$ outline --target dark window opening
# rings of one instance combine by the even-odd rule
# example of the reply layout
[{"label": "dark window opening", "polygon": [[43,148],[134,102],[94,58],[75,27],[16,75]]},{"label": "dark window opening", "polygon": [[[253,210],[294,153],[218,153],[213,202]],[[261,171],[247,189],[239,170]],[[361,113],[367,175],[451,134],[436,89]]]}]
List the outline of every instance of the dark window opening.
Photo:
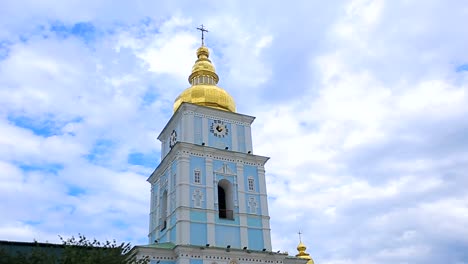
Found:
[{"label": "dark window opening", "polygon": [[233,205],[232,196],[232,192],[230,188],[231,187],[228,181],[224,180],[222,182],[221,180],[218,186],[218,202],[219,218],[232,220],[234,219],[233,212],[232,203]]},{"label": "dark window opening", "polygon": [[166,189],[163,193],[162,199],[161,200],[160,211],[161,217],[160,215],[161,221],[161,226],[160,230],[162,231],[162,230],[166,229],[167,225],[167,202],[168,204],[167,195],[167,191]]},{"label": "dark window opening", "polygon": [[218,195],[219,213],[219,217],[222,218],[226,218],[226,200],[225,193],[224,189],[220,186],[218,186]]}]

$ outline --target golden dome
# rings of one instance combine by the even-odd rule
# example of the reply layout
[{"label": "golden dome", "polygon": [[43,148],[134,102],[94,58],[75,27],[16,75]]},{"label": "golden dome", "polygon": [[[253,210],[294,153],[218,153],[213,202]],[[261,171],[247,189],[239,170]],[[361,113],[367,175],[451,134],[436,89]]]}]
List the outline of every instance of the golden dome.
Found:
[{"label": "golden dome", "polygon": [[215,71],[215,69],[209,58],[209,49],[203,45],[197,49],[197,56],[198,58],[192,68],[192,72],[189,77],[188,80],[192,86],[183,91],[176,99],[173,108],[175,113],[181,104],[185,102],[214,108],[226,111],[235,112],[236,109],[234,99],[223,89],[217,86],[219,78]]},{"label": "golden dome", "polygon": [[305,251],[307,248],[301,241],[297,247],[297,250],[300,252],[305,252]]},{"label": "golden dome", "polygon": [[312,258],[309,253],[306,253],[305,251],[307,248],[301,241],[297,247],[298,252],[300,252],[295,256],[299,258],[308,260],[307,263],[308,264],[314,264],[314,262]]}]

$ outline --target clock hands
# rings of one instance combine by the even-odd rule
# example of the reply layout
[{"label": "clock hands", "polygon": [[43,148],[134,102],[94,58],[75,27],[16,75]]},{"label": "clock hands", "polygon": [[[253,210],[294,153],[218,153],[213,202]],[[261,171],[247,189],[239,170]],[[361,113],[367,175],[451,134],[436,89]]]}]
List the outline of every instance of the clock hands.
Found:
[{"label": "clock hands", "polygon": [[214,136],[219,138],[224,137],[227,135],[228,135],[229,129],[225,123],[224,125],[224,122],[220,120],[213,120],[210,127],[210,131]]}]

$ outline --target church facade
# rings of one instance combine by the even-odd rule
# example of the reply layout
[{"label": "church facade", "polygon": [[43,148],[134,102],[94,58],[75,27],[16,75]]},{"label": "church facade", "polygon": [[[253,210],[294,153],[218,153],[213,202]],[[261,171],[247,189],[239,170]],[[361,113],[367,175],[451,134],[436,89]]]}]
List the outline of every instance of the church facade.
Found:
[{"label": "church facade", "polygon": [[299,254],[293,258],[286,253],[272,252],[265,174],[265,165],[269,158],[254,154],[253,150],[251,125],[255,117],[237,113],[234,100],[225,90],[217,86],[219,78],[209,58],[209,49],[204,45],[202,37],[202,45],[197,51],[197,59],[188,80],[191,85],[176,98],[174,105],[174,113],[158,137],[161,142],[161,162],[148,179],[151,186],[148,245],[135,247],[140,256],[148,256],[152,263],[165,264],[234,264],[243,263],[310,264],[314,262],[305,251],[305,246],[300,242]]}]

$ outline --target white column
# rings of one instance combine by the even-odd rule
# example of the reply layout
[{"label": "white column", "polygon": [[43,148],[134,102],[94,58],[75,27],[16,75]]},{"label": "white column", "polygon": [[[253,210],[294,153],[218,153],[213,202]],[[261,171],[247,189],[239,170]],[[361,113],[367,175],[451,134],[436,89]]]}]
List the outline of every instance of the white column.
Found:
[{"label": "white column", "polygon": [[176,235],[178,244],[190,244],[190,216],[187,208],[191,207],[190,206],[190,198],[189,175],[190,163],[189,154],[181,155],[178,159],[178,168],[177,168],[179,180],[176,186],[177,190],[177,204],[178,208],[176,211],[176,217],[178,222],[177,226]]},{"label": "white column", "polygon": [[239,212],[241,213],[245,213],[247,212],[245,204],[246,202],[245,191],[246,193],[245,186],[245,177],[243,169],[244,168],[242,163],[238,163],[236,164],[237,168],[237,176],[238,190],[239,194],[238,196]]},{"label": "white column", "polygon": [[152,244],[151,237],[152,232],[154,223],[153,222],[154,198],[154,187],[152,183],[151,187],[150,208],[149,219],[149,223],[148,238],[149,244]]},{"label": "white column", "polygon": [[188,155],[184,155],[179,158],[178,167],[178,173],[179,181],[177,185],[176,185],[179,190],[178,197],[178,206],[182,206],[189,207],[190,205],[190,193],[189,195],[190,190],[189,186],[190,182],[190,160]]},{"label": "white column", "polygon": [[269,220],[265,219],[262,221],[263,227],[263,232],[264,247],[268,250],[266,251],[270,251],[272,250],[271,239],[271,234],[269,224]]},{"label": "white column", "polygon": [[204,117],[202,119],[202,135],[203,141],[201,142],[204,142],[207,147],[209,145],[208,142],[209,127],[208,126],[208,119]]},{"label": "white column", "polygon": [[251,127],[249,126],[245,126],[245,136],[246,152],[251,151],[252,155],[254,153],[252,144]]},{"label": "white column", "polygon": [[185,114],[183,115],[182,116],[183,132],[184,138],[183,136],[182,141],[190,143],[194,143],[194,118],[193,114]]},{"label": "white column", "polygon": [[231,126],[231,134],[232,150],[234,151],[238,151],[238,137],[237,128],[237,124],[232,123]]},{"label": "white column", "polygon": [[248,236],[247,219],[247,215],[243,214],[240,217],[239,221],[240,227],[240,237],[241,247],[245,247],[246,245],[248,248]]},{"label": "white column", "polygon": [[260,191],[261,209],[262,209],[261,214],[264,216],[269,216],[268,207],[267,195],[266,184],[265,175],[265,171],[263,166],[257,168],[258,173],[259,185]]},{"label": "white column", "polygon": [[215,246],[215,213],[214,202],[215,204],[214,196],[215,198],[213,171],[213,162],[212,158],[207,157],[205,158],[206,182],[206,203],[207,211],[206,209],[207,217],[207,242],[211,245]]},{"label": "white column", "polygon": [[162,161],[164,157],[165,157],[168,152],[167,148],[167,144],[166,144],[167,142],[164,138],[161,142],[161,159]]}]

